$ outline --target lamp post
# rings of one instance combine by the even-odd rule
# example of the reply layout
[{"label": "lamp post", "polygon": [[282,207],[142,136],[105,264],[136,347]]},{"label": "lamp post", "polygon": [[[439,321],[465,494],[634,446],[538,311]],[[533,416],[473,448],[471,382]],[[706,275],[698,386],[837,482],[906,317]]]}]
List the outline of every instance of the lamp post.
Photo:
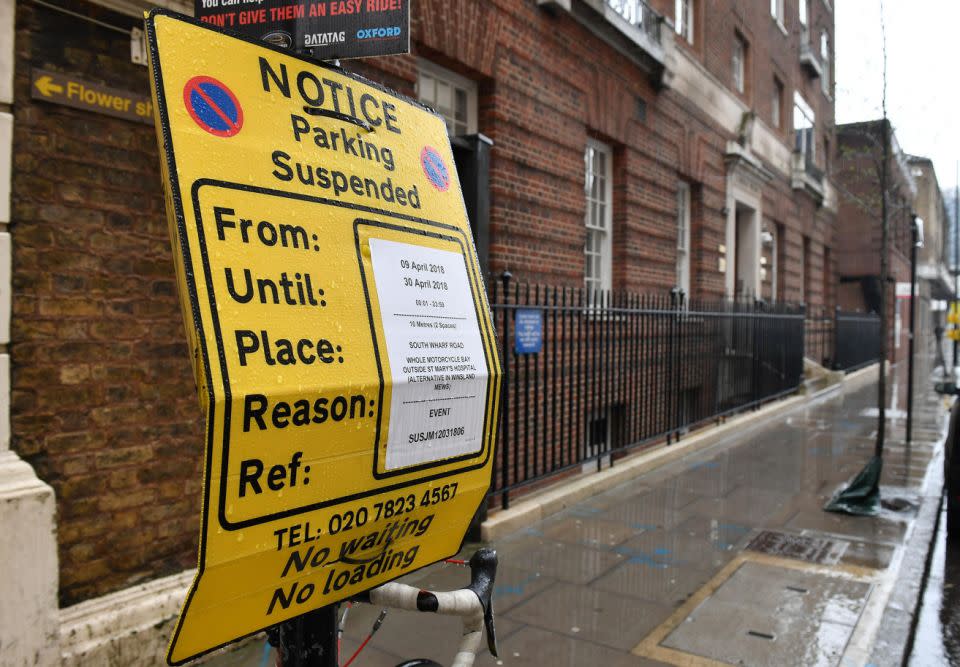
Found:
[{"label": "lamp post", "polygon": [[906,430],[905,439],[907,444],[911,444],[912,434],[913,393],[914,377],[915,323],[916,305],[917,261],[918,248],[923,247],[923,219],[914,214],[912,228],[910,301],[909,306],[910,310],[909,318],[908,359],[907,398]]}]

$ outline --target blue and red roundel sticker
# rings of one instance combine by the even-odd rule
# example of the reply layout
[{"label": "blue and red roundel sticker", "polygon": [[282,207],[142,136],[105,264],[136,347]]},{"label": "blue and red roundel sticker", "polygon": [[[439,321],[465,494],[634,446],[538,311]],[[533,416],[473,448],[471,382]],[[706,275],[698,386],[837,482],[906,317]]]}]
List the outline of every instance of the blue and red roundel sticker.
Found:
[{"label": "blue and red roundel sticker", "polygon": [[427,146],[422,149],[420,156],[421,165],[424,172],[431,184],[439,191],[443,192],[447,191],[450,185],[450,172],[445,162],[437,150],[430,146]]},{"label": "blue and red roundel sticker", "polygon": [[183,90],[183,96],[186,109],[193,120],[203,129],[216,136],[229,137],[238,133],[243,126],[243,113],[241,105],[232,91],[223,83],[209,76],[195,76],[188,81]]}]

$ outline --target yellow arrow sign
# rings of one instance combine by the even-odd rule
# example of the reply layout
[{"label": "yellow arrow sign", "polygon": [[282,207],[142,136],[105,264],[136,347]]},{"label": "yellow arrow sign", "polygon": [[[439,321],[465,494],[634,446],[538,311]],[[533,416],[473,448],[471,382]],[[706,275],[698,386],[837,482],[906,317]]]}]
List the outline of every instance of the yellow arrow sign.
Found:
[{"label": "yellow arrow sign", "polygon": [[42,95],[49,97],[54,93],[62,93],[64,89],[62,85],[55,84],[50,76],[44,75],[39,78],[35,81],[35,85]]},{"label": "yellow arrow sign", "polygon": [[34,68],[31,73],[31,95],[33,99],[86,111],[144,123],[153,123],[153,105],[150,98],[133,92],[116,89],[74,75]]},{"label": "yellow arrow sign", "polygon": [[444,122],[440,117],[406,98],[278,49],[220,34],[190,19],[157,10],[147,19],[154,93],[181,301],[206,425],[204,493],[199,570],[181,614],[167,660],[176,665],[237,638],[368,589],[455,553],[490,484],[499,403],[500,369],[491,318]]}]

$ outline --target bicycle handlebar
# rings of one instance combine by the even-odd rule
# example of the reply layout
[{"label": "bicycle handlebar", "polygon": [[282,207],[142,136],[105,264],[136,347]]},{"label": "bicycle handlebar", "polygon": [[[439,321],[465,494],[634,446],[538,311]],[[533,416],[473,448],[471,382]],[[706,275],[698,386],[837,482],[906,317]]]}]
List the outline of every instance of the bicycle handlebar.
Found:
[{"label": "bicycle handlebar", "polygon": [[442,592],[427,591],[408,585],[391,582],[370,590],[354,599],[361,602],[411,611],[430,612],[463,617],[464,632],[452,667],[472,667],[485,629],[487,634],[487,644],[492,656],[498,657],[492,602],[492,597],[497,565],[497,556],[495,551],[488,549],[480,549],[470,558],[471,582],[468,587],[454,591]]}]

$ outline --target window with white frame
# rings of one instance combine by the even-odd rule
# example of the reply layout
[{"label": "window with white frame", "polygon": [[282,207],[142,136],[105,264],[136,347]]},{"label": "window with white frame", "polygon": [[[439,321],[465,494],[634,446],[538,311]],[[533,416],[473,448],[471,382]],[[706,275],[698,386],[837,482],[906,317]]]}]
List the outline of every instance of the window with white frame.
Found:
[{"label": "window with white frame", "polygon": [[418,66],[417,96],[420,101],[434,109],[444,118],[448,132],[452,136],[477,133],[477,84],[469,79],[428,61],[420,60]]},{"label": "window with white frame", "polygon": [[692,44],[694,41],[694,30],[693,26],[694,14],[694,0],[676,0],[675,5],[675,30],[677,34],[684,38],[687,42]]},{"label": "window with white frame", "polygon": [[830,41],[828,31],[821,32],[821,40],[820,47],[822,63],[822,76],[821,74],[822,89],[825,95],[830,96],[830,90],[831,81],[830,70]]},{"label": "window with white frame", "polygon": [[771,0],[770,9],[771,15],[778,23],[782,25],[784,21],[784,0]]},{"label": "window with white frame", "polygon": [[585,197],[586,201],[585,218],[586,235],[585,246],[585,285],[590,295],[597,290],[606,290],[611,288],[612,280],[612,152],[609,146],[593,139],[589,139],[585,151]]},{"label": "window with white frame", "polygon": [[803,244],[801,270],[802,270],[800,283],[802,288],[800,300],[806,304],[811,294],[810,283],[812,277],[811,272],[811,242],[809,236],[803,236]]},{"label": "window with white frame", "polygon": [[779,253],[780,234],[779,230],[780,224],[772,224],[767,231],[767,237],[762,239],[764,246],[764,255],[769,254],[770,259],[769,266],[767,267],[770,285],[770,292],[769,297],[771,302],[776,302],[778,293]]},{"label": "window with white frame", "polygon": [[812,109],[799,93],[794,92],[794,107],[793,122],[796,139],[795,150],[804,156],[805,164],[815,164],[816,151],[815,130],[815,116]]},{"label": "window with white frame", "polygon": [[798,5],[798,16],[801,26],[801,35],[802,41],[807,42],[808,40],[808,11],[807,0],[799,0]]},{"label": "window with white frame", "polygon": [[774,128],[780,129],[783,125],[782,116],[782,112],[784,88],[783,83],[774,75],[773,84],[773,91],[771,101],[771,122]]},{"label": "window with white frame", "polygon": [[739,34],[735,34],[732,57],[732,75],[734,88],[740,93],[745,93],[745,78],[746,68],[747,46],[745,41]]},{"label": "window with white frame", "polygon": [[688,183],[679,180],[677,190],[677,249],[676,284],[689,298],[690,292],[690,227],[691,191]]}]

